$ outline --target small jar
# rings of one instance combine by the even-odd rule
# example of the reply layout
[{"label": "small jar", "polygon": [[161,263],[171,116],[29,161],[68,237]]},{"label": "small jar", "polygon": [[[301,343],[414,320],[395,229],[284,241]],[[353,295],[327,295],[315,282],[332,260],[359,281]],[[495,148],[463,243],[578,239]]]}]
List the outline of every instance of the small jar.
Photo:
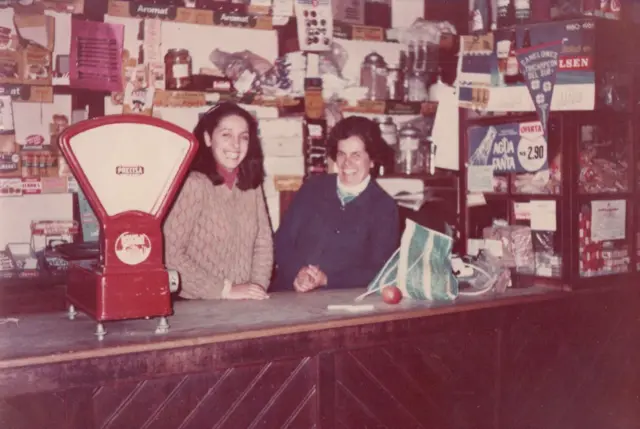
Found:
[{"label": "small jar", "polygon": [[389,116],[383,122],[379,123],[379,127],[382,135],[383,140],[391,147],[395,149],[397,145],[398,141],[398,130],[396,125],[393,120],[393,118]]},{"label": "small jar", "polygon": [[398,144],[396,152],[396,172],[402,174],[419,174],[425,172],[425,164],[427,155],[424,151],[425,147],[422,143],[422,137],[420,131],[408,123],[400,129],[399,134]]},{"label": "small jar", "polygon": [[375,52],[372,52],[365,57],[361,66],[360,75],[360,86],[368,88],[367,99],[375,101],[387,99],[387,77],[388,71],[386,62],[382,56]]},{"label": "small jar", "polygon": [[192,66],[192,59],[187,49],[170,49],[164,57],[165,65],[166,90],[179,90],[187,88],[191,84]]}]

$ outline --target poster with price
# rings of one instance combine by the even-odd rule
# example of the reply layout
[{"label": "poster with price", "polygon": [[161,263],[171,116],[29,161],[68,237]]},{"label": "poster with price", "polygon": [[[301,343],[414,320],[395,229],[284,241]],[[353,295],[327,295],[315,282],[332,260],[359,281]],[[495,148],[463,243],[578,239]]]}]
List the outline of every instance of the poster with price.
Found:
[{"label": "poster with price", "polygon": [[124,26],[119,24],[111,24],[73,19],[71,29],[70,66],[70,87],[101,91],[122,92],[122,58],[124,31]]},{"label": "poster with price", "polygon": [[467,132],[468,150],[468,166],[492,166],[494,174],[514,173],[532,173],[548,170],[548,148],[542,124],[537,120],[536,122],[530,122],[503,124],[488,126],[478,126],[470,127]]},{"label": "poster with price", "polygon": [[520,68],[534,104],[536,111],[541,122],[545,138],[548,136],[548,120],[553,92],[556,80],[557,71],[559,62],[559,53],[562,46],[562,41],[558,41],[529,48],[518,50],[516,54]]}]

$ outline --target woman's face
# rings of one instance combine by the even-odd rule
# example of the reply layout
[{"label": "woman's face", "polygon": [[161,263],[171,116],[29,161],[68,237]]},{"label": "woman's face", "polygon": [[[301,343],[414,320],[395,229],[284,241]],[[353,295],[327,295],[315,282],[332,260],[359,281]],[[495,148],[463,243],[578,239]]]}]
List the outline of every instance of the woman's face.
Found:
[{"label": "woman's face", "polygon": [[353,136],[338,142],[336,161],[338,171],[338,175],[341,183],[348,186],[354,186],[360,184],[369,174],[371,168],[373,168],[373,163],[368,154],[364,143],[360,137]]},{"label": "woman's face", "polygon": [[218,164],[229,170],[237,168],[246,156],[248,149],[250,137],[248,124],[246,120],[240,116],[236,115],[231,115],[223,118],[210,136],[205,133],[205,142],[207,146],[211,148],[215,159]]}]

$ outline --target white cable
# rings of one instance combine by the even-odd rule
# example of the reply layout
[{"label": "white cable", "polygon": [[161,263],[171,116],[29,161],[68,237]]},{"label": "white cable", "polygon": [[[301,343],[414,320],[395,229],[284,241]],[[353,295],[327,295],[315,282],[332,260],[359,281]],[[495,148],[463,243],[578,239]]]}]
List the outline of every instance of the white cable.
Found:
[{"label": "white cable", "polygon": [[491,276],[488,272],[481,268],[475,265],[471,264],[465,264],[468,266],[486,276],[489,280],[484,284],[489,285],[482,289],[471,291],[459,291],[459,296],[479,296],[484,294],[488,292],[493,289],[496,280],[496,276]]}]

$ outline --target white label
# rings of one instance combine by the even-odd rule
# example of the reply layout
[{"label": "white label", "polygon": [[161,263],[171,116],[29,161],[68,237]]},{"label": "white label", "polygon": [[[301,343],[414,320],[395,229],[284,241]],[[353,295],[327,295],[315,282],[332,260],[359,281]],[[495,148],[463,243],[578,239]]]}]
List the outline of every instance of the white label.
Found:
[{"label": "white label", "polygon": [[483,192],[494,192],[493,175],[493,165],[469,165],[467,172],[467,182],[468,192],[472,193]]},{"label": "white label", "polygon": [[115,253],[119,260],[128,265],[137,265],[145,261],[149,257],[152,248],[151,241],[145,233],[139,234],[127,232],[123,232],[117,239],[115,243]]},{"label": "white label", "polygon": [[174,64],[172,69],[174,78],[177,79],[188,77],[189,77],[189,73],[188,64]]},{"label": "white label", "polygon": [[600,200],[591,202],[592,221],[591,230],[591,239],[596,242],[614,240],[623,240],[626,236],[626,200]]},{"label": "white label", "polygon": [[242,73],[234,83],[235,88],[238,93],[243,94],[247,92],[251,89],[253,83],[256,77],[255,73],[247,69]]},{"label": "white label", "polygon": [[519,162],[526,171],[531,173],[539,171],[543,167],[547,160],[547,143],[543,135],[537,135],[539,136],[522,137],[518,145],[517,155]]},{"label": "white label", "polygon": [[531,230],[538,231],[556,231],[557,227],[556,200],[534,200],[529,203],[530,207],[530,214],[531,218],[530,222]]}]

